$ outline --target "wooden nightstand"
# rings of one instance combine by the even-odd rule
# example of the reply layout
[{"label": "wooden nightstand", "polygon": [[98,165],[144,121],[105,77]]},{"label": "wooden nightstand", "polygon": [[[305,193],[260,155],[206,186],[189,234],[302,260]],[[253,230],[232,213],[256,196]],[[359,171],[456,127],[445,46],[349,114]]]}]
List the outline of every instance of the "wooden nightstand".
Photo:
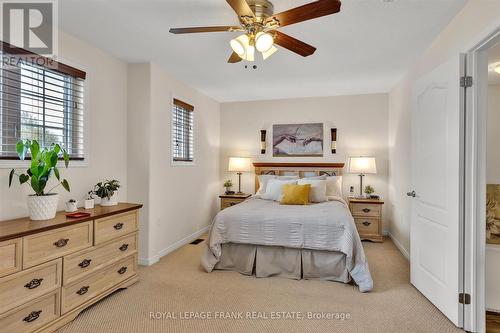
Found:
[{"label": "wooden nightstand", "polygon": [[225,195],[220,195],[219,197],[221,200],[221,210],[238,204],[244,201],[252,195],[248,194],[237,194],[229,195],[223,194]]},{"label": "wooden nightstand", "polygon": [[355,221],[357,229],[362,240],[369,240],[375,242],[383,242],[383,237],[382,232],[383,228],[382,215],[382,206],[384,201],[376,199],[365,199],[349,198],[349,207]]}]

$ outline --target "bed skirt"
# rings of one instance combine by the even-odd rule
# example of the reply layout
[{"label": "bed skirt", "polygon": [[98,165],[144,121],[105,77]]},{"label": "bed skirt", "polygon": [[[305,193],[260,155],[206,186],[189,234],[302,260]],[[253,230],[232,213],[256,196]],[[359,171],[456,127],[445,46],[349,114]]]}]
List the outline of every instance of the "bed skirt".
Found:
[{"label": "bed skirt", "polygon": [[221,254],[220,261],[215,265],[215,269],[236,271],[242,274],[249,275],[254,275],[257,277],[269,277],[276,276],[294,279],[316,279],[348,283],[351,279],[346,266],[346,254],[339,252],[267,246],[229,243],[221,245]]}]

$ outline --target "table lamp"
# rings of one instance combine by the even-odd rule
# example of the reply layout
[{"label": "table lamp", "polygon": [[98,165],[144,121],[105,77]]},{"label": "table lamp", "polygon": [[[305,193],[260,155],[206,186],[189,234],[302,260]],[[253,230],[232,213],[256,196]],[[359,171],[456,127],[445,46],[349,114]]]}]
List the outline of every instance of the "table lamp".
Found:
[{"label": "table lamp", "polygon": [[239,192],[235,193],[240,195],[244,193],[241,190],[241,176],[243,172],[251,172],[252,170],[252,165],[251,160],[250,158],[234,157],[230,157],[229,160],[228,172],[235,172],[238,174],[239,180],[238,187],[238,191]]},{"label": "table lamp", "polygon": [[349,173],[358,174],[360,177],[360,198],[363,197],[363,177],[367,174],[377,174],[376,161],[374,157],[351,157],[349,160]]}]

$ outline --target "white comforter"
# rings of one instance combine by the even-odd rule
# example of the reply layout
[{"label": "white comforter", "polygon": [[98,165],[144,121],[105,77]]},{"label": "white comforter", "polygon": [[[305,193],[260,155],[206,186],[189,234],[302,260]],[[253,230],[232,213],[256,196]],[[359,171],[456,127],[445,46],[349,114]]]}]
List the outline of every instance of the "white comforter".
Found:
[{"label": "white comforter", "polygon": [[329,251],[340,251],[346,255],[346,265],[350,274],[359,287],[360,292],[372,291],[373,283],[362,245],[352,217],[344,200],[340,198],[333,201],[305,206],[280,205],[279,203],[255,198],[251,198],[240,204],[222,211],[215,217],[210,233],[208,245],[202,258],[202,263],[205,269],[210,273],[220,259],[221,253],[221,244],[230,243],[235,243],[285,247]]}]

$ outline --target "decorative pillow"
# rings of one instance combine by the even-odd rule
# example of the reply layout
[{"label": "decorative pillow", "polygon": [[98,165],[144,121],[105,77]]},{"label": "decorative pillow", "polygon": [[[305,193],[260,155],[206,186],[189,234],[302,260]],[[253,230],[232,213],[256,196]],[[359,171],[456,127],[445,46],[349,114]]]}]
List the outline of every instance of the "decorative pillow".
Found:
[{"label": "decorative pillow", "polygon": [[267,200],[280,201],[280,198],[282,194],[282,187],[283,185],[292,184],[296,184],[298,180],[292,179],[294,180],[288,180],[272,179],[268,181],[265,193],[261,195],[261,199]]},{"label": "decorative pillow", "polygon": [[266,192],[267,185],[268,181],[272,179],[287,180],[298,179],[298,176],[285,176],[265,175],[260,175],[258,176],[259,182],[259,189],[255,195],[260,196]]},{"label": "decorative pillow", "polygon": [[309,197],[311,188],[311,184],[300,185],[288,184],[282,186],[283,194],[279,204],[286,205],[307,205],[309,202]]},{"label": "decorative pillow", "polygon": [[327,181],[326,180],[322,180],[310,179],[305,178],[298,181],[298,185],[304,185],[308,184],[311,185],[311,188],[309,196],[309,202],[315,203],[319,203],[328,201],[326,194]]},{"label": "decorative pillow", "polygon": [[343,197],[342,190],[342,176],[330,176],[332,177],[327,177],[326,182],[326,195],[328,198],[333,197]]},{"label": "decorative pillow", "polygon": [[318,176],[306,177],[300,179],[309,180],[325,180],[327,179],[327,175],[320,175],[322,176]]}]

